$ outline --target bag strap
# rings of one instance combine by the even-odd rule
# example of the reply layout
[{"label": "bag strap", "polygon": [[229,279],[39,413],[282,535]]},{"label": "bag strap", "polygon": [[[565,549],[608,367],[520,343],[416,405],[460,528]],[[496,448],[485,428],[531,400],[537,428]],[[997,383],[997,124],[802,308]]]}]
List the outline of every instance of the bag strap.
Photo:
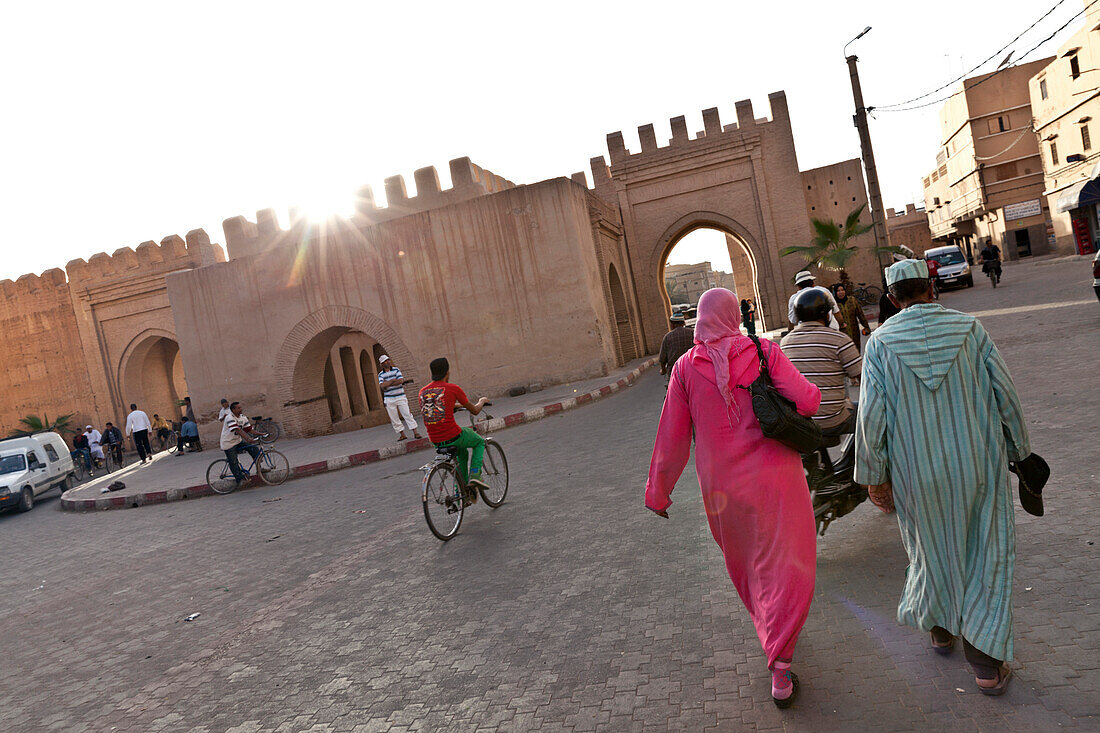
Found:
[{"label": "bag strap", "polygon": [[[753,342],[758,355],[761,375],[765,376],[768,382],[772,382],[765,355],[762,350],[760,342],[758,337],[753,335],[748,336]],[[749,390],[749,386],[737,384],[736,387],[742,389]]]},{"label": "bag strap", "polygon": [[770,381],[770,374],[767,363],[766,358],[764,354],[758,337],[754,335],[750,335],[749,337],[754,344],[759,358],[761,372],[767,374]]}]

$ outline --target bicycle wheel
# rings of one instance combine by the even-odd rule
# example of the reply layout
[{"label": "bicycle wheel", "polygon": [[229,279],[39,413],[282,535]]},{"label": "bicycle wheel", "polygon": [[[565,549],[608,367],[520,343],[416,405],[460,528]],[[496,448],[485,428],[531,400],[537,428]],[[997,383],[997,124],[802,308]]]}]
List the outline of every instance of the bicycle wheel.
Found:
[{"label": "bicycle wheel", "polygon": [[213,461],[208,467],[206,474],[207,485],[216,493],[221,494],[228,494],[233,492],[237,487],[237,482],[231,471],[228,461],[224,458]]},{"label": "bicycle wheel", "polygon": [[441,463],[432,468],[425,476],[422,495],[424,515],[430,530],[438,539],[446,541],[455,536],[461,523],[463,514],[463,503],[459,495],[458,482],[454,467],[447,463]]},{"label": "bicycle wheel", "polygon": [[179,436],[178,432],[173,431],[169,436],[166,442],[166,449],[170,454],[174,454],[178,451],[179,443]]},{"label": "bicycle wheel", "polygon": [[870,285],[860,289],[862,292],[862,297],[857,298],[863,305],[873,305],[878,303],[883,291],[877,286]]},{"label": "bicycle wheel", "polygon": [[86,476],[86,469],[82,457],[80,458],[74,458],[73,475],[75,481],[80,482],[84,480]]},{"label": "bicycle wheel", "polygon": [[281,452],[268,450],[260,458],[256,464],[260,478],[269,485],[280,485],[288,479],[290,474],[290,467],[288,459]]},{"label": "bicycle wheel", "polygon": [[486,505],[492,508],[496,508],[502,504],[507,493],[509,481],[509,476],[507,460],[501,447],[494,439],[487,439],[481,477],[489,487],[489,490],[481,489],[480,494]]},{"label": "bicycle wheel", "polygon": [[116,470],[120,469],[122,465],[114,450],[110,449],[104,450],[104,465],[107,472],[112,473]]},{"label": "bicycle wheel", "polygon": [[273,443],[281,436],[281,428],[278,423],[271,419],[261,419],[256,422],[255,427],[256,430],[267,435],[262,442]]}]

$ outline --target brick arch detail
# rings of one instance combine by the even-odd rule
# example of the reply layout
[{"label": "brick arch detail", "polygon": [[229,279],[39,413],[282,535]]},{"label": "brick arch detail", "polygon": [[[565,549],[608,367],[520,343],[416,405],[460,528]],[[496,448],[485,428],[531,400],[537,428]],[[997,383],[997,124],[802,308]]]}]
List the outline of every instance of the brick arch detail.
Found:
[{"label": "brick arch detail", "polygon": [[413,379],[412,390],[417,391],[423,384],[421,371],[414,360],[411,352],[397,333],[381,318],[365,310],[349,306],[327,306],[312,313],[297,323],[286,336],[277,353],[274,366],[275,387],[282,415],[283,426],[291,436],[302,437],[328,432],[314,422],[328,422],[328,406],[322,395],[310,394],[315,388],[299,370],[299,362],[314,339],[328,331],[334,332],[336,339],[343,333],[359,331],[383,345],[401,367],[407,377]]}]

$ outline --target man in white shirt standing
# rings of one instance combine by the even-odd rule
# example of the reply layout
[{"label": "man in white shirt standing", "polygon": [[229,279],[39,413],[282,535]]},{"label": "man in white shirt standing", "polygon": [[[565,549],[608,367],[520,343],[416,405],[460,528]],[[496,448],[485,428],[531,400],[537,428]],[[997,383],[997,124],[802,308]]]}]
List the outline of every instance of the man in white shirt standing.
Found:
[{"label": "man in white shirt standing", "polygon": [[131,411],[127,417],[125,434],[132,437],[142,463],[143,464],[152,457],[152,452],[149,440],[149,431],[151,427],[151,422],[147,414],[143,411],[138,409],[136,404],[131,403],[130,407]]},{"label": "man in white shirt standing", "polygon": [[223,420],[220,442],[220,447],[224,452],[238,487],[248,479],[240,465],[238,455],[241,451],[248,452],[255,462],[261,454],[261,448],[256,444],[257,440],[253,435],[253,431],[249,419],[243,413],[243,408],[239,402],[233,402],[230,406],[230,411]]},{"label": "man in white shirt standing", "polygon": [[406,440],[405,427],[413,431],[414,437],[418,439],[423,438],[418,431],[418,425],[412,415],[404,388],[404,377],[402,372],[388,355],[383,354],[379,359],[380,370],[378,378],[383,393],[384,403],[391,421],[391,425],[398,435],[398,442]]},{"label": "man in white shirt standing", "polygon": [[805,270],[797,273],[795,277],[795,284],[799,289],[790,298],[788,304],[788,319],[793,327],[800,323],[795,312],[795,302],[805,289],[812,288],[825,294],[831,304],[828,326],[835,330],[840,330],[840,310],[832,293],[825,287],[815,285],[815,278],[813,274]]}]

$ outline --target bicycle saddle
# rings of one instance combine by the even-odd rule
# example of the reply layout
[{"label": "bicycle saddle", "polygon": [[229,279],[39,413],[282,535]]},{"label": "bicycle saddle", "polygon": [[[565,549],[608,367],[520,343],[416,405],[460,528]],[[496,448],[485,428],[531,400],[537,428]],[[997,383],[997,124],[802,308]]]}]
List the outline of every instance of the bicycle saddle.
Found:
[{"label": "bicycle saddle", "polygon": [[436,448],[436,453],[440,455],[454,456],[457,452],[457,448],[453,446],[443,446]]}]

